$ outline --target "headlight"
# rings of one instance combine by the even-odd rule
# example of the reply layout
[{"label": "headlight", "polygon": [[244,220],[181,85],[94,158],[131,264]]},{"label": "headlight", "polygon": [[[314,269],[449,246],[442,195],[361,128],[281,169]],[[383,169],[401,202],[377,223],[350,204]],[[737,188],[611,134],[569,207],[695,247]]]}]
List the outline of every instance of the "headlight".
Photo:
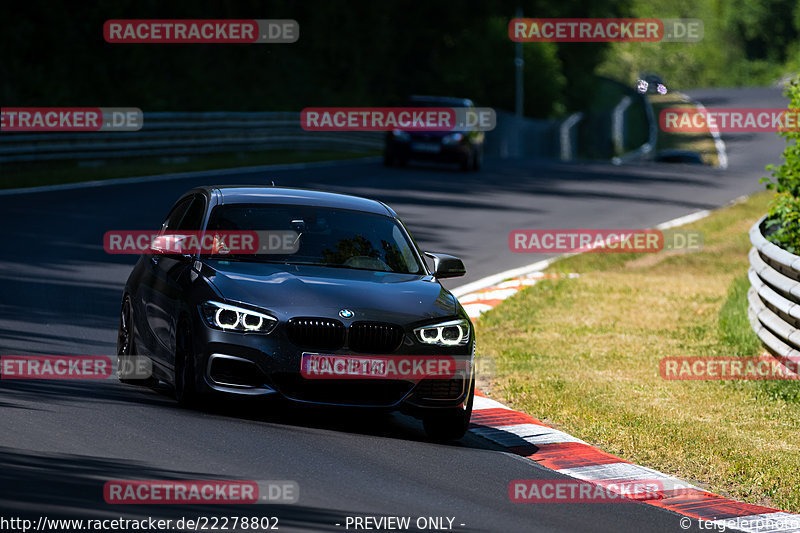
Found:
[{"label": "headlight", "polygon": [[458,144],[465,136],[461,133],[453,133],[447,135],[442,138],[442,144],[447,145]]},{"label": "headlight", "polygon": [[278,321],[276,318],[266,314],[230,305],[212,301],[201,304],[202,314],[208,325],[216,329],[231,331],[259,333],[266,334],[271,332],[276,326]]},{"label": "headlight", "polygon": [[466,345],[470,339],[470,321],[463,319],[459,319],[432,325],[416,328],[414,331],[418,339],[423,343],[444,346],[451,346]]},{"label": "headlight", "polygon": [[401,130],[393,130],[392,133],[393,137],[397,140],[403,142],[409,141],[410,139],[410,134]]}]

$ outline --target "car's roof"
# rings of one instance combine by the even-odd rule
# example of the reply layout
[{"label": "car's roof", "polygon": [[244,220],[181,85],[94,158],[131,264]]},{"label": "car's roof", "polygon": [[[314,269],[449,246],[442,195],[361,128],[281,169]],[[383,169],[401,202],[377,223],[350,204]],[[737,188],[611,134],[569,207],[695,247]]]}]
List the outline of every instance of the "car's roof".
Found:
[{"label": "car's roof", "polygon": [[396,217],[394,211],[381,202],[360,197],[336,193],[307,189],[267,186],[261,185],[228,185],[224,186],[208,186],[196,188],[192,191],[203,191],[210,195],[217,190],[221,197],[220,204],[224,205],[241,203],[252,204],[261,204],[310,205],[314,206],[346,209]]},{"label": "car's roof", "polygon": [[470,100],[465,98],[459,98],[439,96],[413,95],[407,98],[409,103],[415,103],[436,104],[445,107],[471,107],[475,104]]}]

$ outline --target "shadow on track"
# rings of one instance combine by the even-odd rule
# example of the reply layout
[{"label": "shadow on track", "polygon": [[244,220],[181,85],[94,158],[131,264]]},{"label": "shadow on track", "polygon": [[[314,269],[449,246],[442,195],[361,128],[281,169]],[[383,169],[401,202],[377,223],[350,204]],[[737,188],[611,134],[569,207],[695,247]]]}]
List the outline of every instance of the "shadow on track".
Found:
[{"label": "shadow on track", "polygon": [[108,480],[224,480],[228,478],[197,472],[158,469],[144,463],[106,459],[81,455],[32,452],[0,446],[0,508],[5,509],[4,518],[18,517],[37,520],[40,515],[50,518],[103,519],[125,518],[129,519],[150,517],[176,520],[182,517],[194,519],[200,516],[239,516],[278,516],[280,530],[341,531],[335,524],[344,522],[344,518],[359,513],[305,506],[299,504],[249,505],[218,504],[212,505],[114,505],[106,503],[103,496],[104,483]]}]

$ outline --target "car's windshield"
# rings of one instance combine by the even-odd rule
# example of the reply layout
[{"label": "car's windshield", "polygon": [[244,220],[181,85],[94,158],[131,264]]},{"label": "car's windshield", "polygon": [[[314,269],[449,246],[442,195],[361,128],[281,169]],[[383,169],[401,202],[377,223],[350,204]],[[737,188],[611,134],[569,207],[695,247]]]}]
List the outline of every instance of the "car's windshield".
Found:
[{"label": "car's windshield", "polygon": [[234,204],[215,207],[212,211],[206,231],[242,231],[296,233],[296,242],[292,251],[249,254],[220,254],[204,256],[210,258],[274,262],[297,265],[311,265],[413,274],[419,274],[424,272],[410,241],[397,221],[390,217],[351,210],[293,205]]}]

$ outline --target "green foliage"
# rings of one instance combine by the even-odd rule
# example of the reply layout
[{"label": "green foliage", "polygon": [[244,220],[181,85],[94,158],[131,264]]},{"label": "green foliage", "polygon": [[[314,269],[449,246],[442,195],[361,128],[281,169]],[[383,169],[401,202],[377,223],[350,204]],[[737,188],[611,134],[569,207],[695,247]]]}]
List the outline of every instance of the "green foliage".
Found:
[{"label": "green foliage", "polygon": [[[800,132],[794,127],[795,131],[786,131],[778,133],[788,142],[782,155],[784,162],[780,165],[769,165],[765,168],[772,173],[773,181],[766,177],[761,180],[769,190],[774,190],[777,194],[771,206],[765,225],[766,238],[771,242],[792,253],[800,255]],[[789,109],[796,113],[800,112],[800,74],[787,84],[786,94],[790,101]]]},{"label": "green foliage", "polygon": [[703,20],[704,38],[698,43],[615,43],[605,50],[605,58],[597,69],[597,73],[628,82],[633,82],[640,71],[647,70],[659,72],[671,90],[695,87],[722,86],[767,85],[782,77],[788,72],[797,72],[800,64],[800,3],[795,0],[771,0],[767,2],[756,0],[633,0],[631,9],[636,17],[657,18],[690,18]]},{"label": "green foliage", "polygon": [[764,224],[765,239],[794,254],[800,255],[800,199],[785,193],[779,193],[770,207],[769,215]]},{"label": "green foliage", "polygon": [[[508,38],[507,27],[519,7],[525,16],[549,17],[620,16],[631,0],[588,8],[588,0],[561,0],[556,6],[548,0],[488,0],[466,3],[455,0],[424,2],[357,0],[330,3],[322,0],[240,0],[231,3],[214,0],[119,0],[109,3],[27,1],[0,3],[0,19],[13,22],[0,35],[0,48],[6,52],[0,66],[0,102],[17,106],[135,106],[147,111],[294,111],[311,106],[370,106],[399,105],[410,93],[471,97],[478,105],[514,110],[515,44]],[[207,44],[107,44],[101,33],[105,20],[126,18],[292,18],[300,23],[300,38],[296,43],[279,45]],[[550,117],[578,107],[592,89],[594,65],[607,45],[579,45],[560,43],[527,43],[523,45],[525,115],[533,117]]]},{"label": "green foliage", "polygon": [[[507,25],[520,8],[526,18],[607,18],[626,17],[695,18],[704,21],[704,39],[697,43],[523,43],[525,115],[532,117],[550,117],[585,108],[598,86],[596,75],[607,76],[631,85],[641,70],[659,71],[671,90],[692,86],[764,84],[800,69],[800,3],[796,0],[558,0],[506,0],[411,2],[403,0],[328,2],[321,0],[240,0],[226,3],[215,0],[120,0],[96,3],[28,1],[0,3],[0,20],[11,21],[0,35],[0,49],[5,51],[0,67],[0,102],[17,106],[136,106],[146,111],[297,110],[310,106],[374,106],[399,104],[408,94],[436,94],[471,97],[478,105],[514,110],[515,44],[508,38]],[[279,45],[137,45],[107,44],[101,35],[104,21],[114,18],[295,18],[300,24],[300,38],[295,44]]]}]

